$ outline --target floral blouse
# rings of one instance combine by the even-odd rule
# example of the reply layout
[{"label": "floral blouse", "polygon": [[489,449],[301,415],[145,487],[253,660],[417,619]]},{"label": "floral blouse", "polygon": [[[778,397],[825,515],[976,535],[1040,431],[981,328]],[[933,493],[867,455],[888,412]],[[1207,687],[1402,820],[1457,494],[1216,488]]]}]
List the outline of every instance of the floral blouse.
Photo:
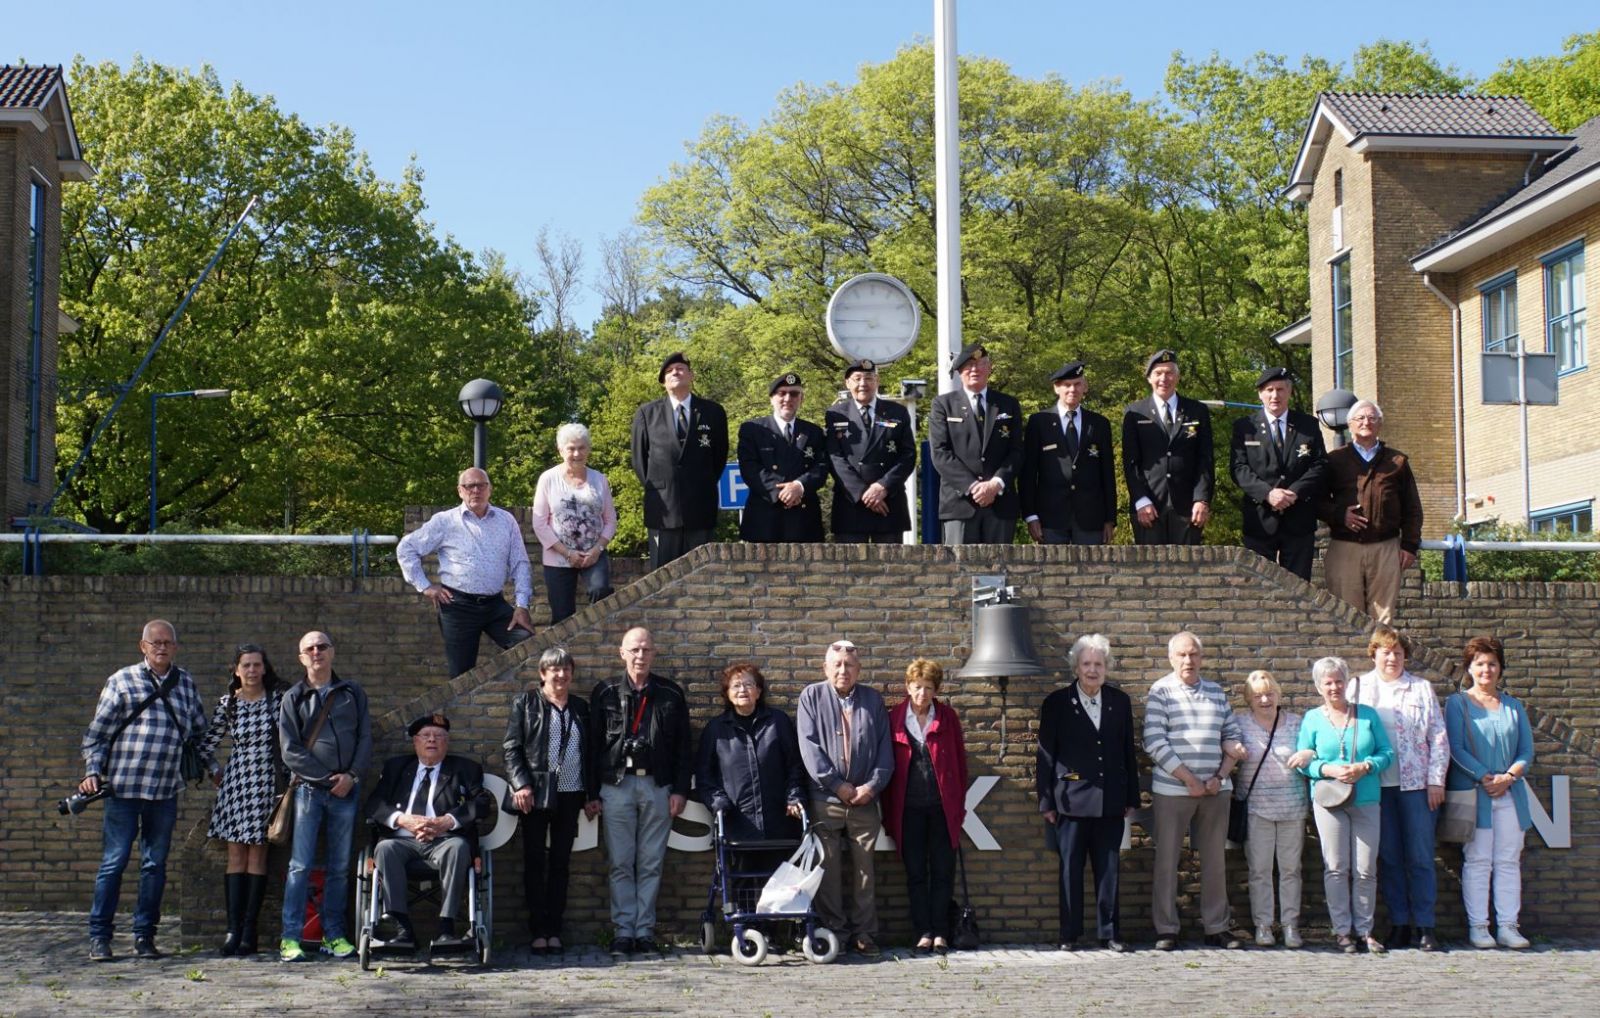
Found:
[{"label": "floral blouse", "polygon": [[1347,695],[1354,701],[1359,683],[1359,703],[1375,708],[1380,717],[1395,752],[1395,762],[1380,774],[1381,785],[1408,791],[1420,790],[1430,785],[1444,786],[1450,759],[1450,750],[1443,713],[1432,684],[1406,671],[1394,682],[1387,682],[1374,670],[1361,676],[1347,688]]}]

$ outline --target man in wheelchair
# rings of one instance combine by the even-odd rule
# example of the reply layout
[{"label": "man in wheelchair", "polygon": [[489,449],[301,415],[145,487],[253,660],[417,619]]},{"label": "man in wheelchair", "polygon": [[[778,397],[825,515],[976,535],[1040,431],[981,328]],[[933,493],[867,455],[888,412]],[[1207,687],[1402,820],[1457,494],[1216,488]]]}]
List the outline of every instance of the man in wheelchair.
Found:
[{"label": "man in wheelchair", "polygon": [[391,757],[384,763],[379,781],[367,801],[367,814],[382,834],[374,855],[384,913],[375,935],[393,947],[416,946],[409,914],[407,867],[421,860],[439,873],[442,899],[439,929],[433,948],[460,948],[470,943],[470,931],[457,932],[468,880],[472,871],[483,771],[481,765],[464,757],[448,755],[450,721],[442,713],[416,718],[408,727],[415,754]]}]

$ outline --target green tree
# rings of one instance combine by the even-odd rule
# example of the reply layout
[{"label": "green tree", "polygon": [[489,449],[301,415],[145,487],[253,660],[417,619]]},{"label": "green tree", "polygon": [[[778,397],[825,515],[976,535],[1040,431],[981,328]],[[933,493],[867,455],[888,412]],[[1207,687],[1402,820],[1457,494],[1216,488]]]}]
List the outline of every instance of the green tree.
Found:
[{"label": "green tree", "polygon": [[1600,31],[1569,36],[1560,55],[1509,59],[1483,83],[1483,91],[1489,94],[1521,95],[1560,130],[1571,131],[1593,117],[1600,116]]},{"label": "green tree", "polygon": [[[138,60],[125,69],[77,61],[72,73],[76,123],[98,174],[93,184],[65,194],[62,304],[83,328],[61,340],[61,390],[100,389],[126,379],[250,195],[262,196],[255,212],[168,339],[59,505],[104,530],[142,529],[146,513],[148,394],[203,386],[233,389],[231,402],[164,407],[161,419],[161,519],[168,524],[333,529],[398,527],[402,506],[450,499],[455,471],[468,458],[469,428],[454,401],[459,385],[479,373],[498,380],[508,393],[499,433],[542,432],[575,409],[553,352],[533,340],[534,303],[501,265],[482,265],[425,221],[421,169],[409,165],[398,183],[378,179],[348,129],[311,127],[238,85],[226,89],[210,69],[192,73]],[[61,406],[57,453],[65,469],[111,404],[110,395],[95,394]]]}]

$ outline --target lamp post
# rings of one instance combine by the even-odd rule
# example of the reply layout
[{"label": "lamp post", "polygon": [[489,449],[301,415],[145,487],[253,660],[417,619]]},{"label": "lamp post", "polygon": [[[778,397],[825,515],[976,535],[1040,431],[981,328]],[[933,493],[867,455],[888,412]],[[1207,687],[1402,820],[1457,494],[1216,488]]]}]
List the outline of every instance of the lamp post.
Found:
[{"label": "lamp post", "polygon": [[1338,447],[1345,446],[1349,412],[1358,400],[1354,393],[1344,389],[1333,389],[1325,393],[1318,399],[1315,410],[1317,416],[1323,425],[1335,433]]},{"label": "lamp post", "polygon": [[158,401],[167,398],[182,398],[205,399],[227,398],[232,394],[230,389],[196,389],[152,394],[150,398],[150,458],[149,495],[149,532],[153,534],[157,529],[158,491]]},{"label": "lamp post", "polygon": [[464,414],[474,422],[474,465],[480,469],[487,469],[487,423],[497,415],[503,405],[503,392],[495,382],[480,378],[467,382],[458,393],[458,401]]}]

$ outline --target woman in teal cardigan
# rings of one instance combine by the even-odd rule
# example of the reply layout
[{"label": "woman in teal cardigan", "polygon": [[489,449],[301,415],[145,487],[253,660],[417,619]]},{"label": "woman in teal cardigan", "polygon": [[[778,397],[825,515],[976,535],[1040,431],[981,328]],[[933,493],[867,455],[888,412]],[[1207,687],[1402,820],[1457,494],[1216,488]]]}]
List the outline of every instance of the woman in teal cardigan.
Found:
[{"label": "woman in teal cardigan", "polygon": [[[1445,785],[1449,791],[1476,788],[1477,821],[1474,837],[1464,846],[1462,889],[1471,945],[1477,948],[1527,948],[1531,944],[1520,932],[1520,859],[1525,833],[1531,824],[1525,777],[1533,759],[1532,729],[1524,705],[1497,688],[1504,666],[1503,646],[1497,638],[1479,636],[1468,641],[1462,658],[1472,681],[1468,688],[1447,700],[1445,714],[1452,760]],[[1491,876],[1498,938],[1490,936],[1488,912]]]},{"label": "woman in teal cardigan", "polygon": [[[1380,773],[1392,763],[1394,755],[1378,713],[1370,706],[1358,706],[1345,698],[1350,679],[1349,668],[1341,658],[1327,656],[1314,663],[1311,676],[1324,704],[1306,713],[1300,727],[1296,753],[1289,763],[1311,779],[1313,811],[1325,864],[1324,887],[1333,930],[1344,953],[1357,953],[1363,944],[1371,953],[1384,953],[1385,947],[1373,934],[1376,899],[1376,875],[1380,838]],[[1320,801],[1336,785],[1355,786],[1344,803],[1328,807]],[[1320,795],[1317,787],[1325,782],[1331,786]]]}]

